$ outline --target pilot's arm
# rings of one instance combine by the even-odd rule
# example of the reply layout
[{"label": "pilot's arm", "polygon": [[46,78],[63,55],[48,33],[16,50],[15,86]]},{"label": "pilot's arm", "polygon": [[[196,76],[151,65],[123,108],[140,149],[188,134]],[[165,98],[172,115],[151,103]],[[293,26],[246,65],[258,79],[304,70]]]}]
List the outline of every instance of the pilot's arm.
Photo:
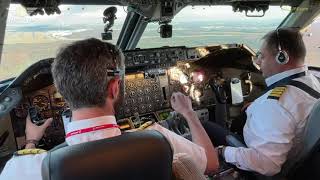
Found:
[{"label": "pilot's arm", "polygon": [[43,150],[30,150],[35,148],[35,143],[41,139],[46,129],[51,123],[52,119],[46,120],[44,124],[40,126],[33,124],[28,116],[26,121],[26,130],[25,130],[27,143],[26,145],[26,149],[24,150],[17,151],[13,156],[6,164],[0,176],[0,180],[17,179],[27,179],[40,180],[42,179],[41,174],[41,167],[43,159],[45,158],[47,153]]},{"label": "pilot's arm", "polygon": [[171,145],[175,154],[183,153],[188,155],[194,162],[201,172],[208,174],[215,172],[219,166],[218,161],[217,154],[208,136],[202,126],[200,121],[197,116],[197,114],[193,111],[191,102],[190,98],[186,96],[181,93],[173,93],[171,100],[171,104],[174,110],[179,113],[183,115],[187,121],[191,131],[192,138],[192,142],[180,136],[157,124],[154,125],[147,129],[154,129],[159,131],[167,138]]},{"label": "pilot's arm", "polygon": [[32,123],[29,115],[26,120],[26,127],[25,131],[26,137],[26,141],[27,143],[25,148],[28,149],[35,148],[35,144],[31,142],[39,142],[39,141],[43,136],[47,127],[49,127],[53,120],[52,118],[47,119],[41,126],[38,126]]},{"label": "pilot's arm", "polygon": [[281,171],[281,167],[287,159],[288,152],[292,149],[292,141],[295,135],[295,131],[297,123],[291,114],[275,100],[266,100],[262,102],[254,102],[247,110],[247,121],[243,132],[246,144],[249,148],[244,148],[226,147],[224,151],[224,156],[226,161],[235,165],[240,169],[258,172],[258,173],[271,176],[276,174]]},{"label": "pilot's arm", "polygon": [[206,171],[208,172],[212,172],[216,171],[219,166],[219,163],[217,153],[211,141],[198,118],[197,114],[193,111],[192,107],[192,103],[189,97],[186,96],[181,93],[174,93],[171,98],[171,104],[173,109],[177,112],[183,115],[187,122],[189,126],[191,133],[192,137],[192,141],[205,149],[205,151],[207,158],[207,166]]}]

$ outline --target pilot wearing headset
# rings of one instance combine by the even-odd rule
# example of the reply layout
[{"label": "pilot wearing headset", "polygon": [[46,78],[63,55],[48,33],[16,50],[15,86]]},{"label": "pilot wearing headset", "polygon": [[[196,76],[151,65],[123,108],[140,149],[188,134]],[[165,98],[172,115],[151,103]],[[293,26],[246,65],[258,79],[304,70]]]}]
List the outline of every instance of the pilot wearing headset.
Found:
[{"label": "pilot wearing headset", "polygon": [[250,104],[246,111],[247,119],[243,131],[243,135],[244,141],[247,147],[231,147],[226,144],[225,135],[231,134],[212,123],[204,126],[208,134],[213,141],[215,145],[223,145],[218,147],[218,153],[226,162],[231,163],[244,170],[253,171],[266,175],[271,176],[280,172],[285,162],[291,162],[303,147],[301,147],[303,134],[307,118],[320,93],[320,86],[319,82],[309,71],[305,63],[306,49],[301,35],[299,31],[288,28],[282,28],[270,32],[263,37],[263,43],[257,55],[256,63],[260,66],[263,75],[266,79],[267,88],[267,92]]},{"label": "pilot wearing headset", "polygon": [[[76,42],[61,49],[52,65],[52,73],[55,85],[59,91],[68,103],[72,112],[72,121],[67,126],[66,139],[67,145],[72,145],[121,135],[121,132],[116,122],[115,116],[117,104],[124,92],[124,58],[122,53],[113,45],[93,38]],[[218,168],[217,154],[211,142],[192,107],[191,100],[179,92],[172,95],[171,104],[175,111],[182,114],[186,119],[189,125],[191,131],[193,142],[190,141],[174,133],[155,123],[146,129],[157,130],[165,136],[171,145],[175,156],[183,155],[187,154],[194,162],[201,172],[211,173]],[[30,119],[28,116],[26,127],[26,150],[18,152],[7,163],[0,177],[0,179],[42,179],[41,174],[41,164],[46,155],[46,151],[34,149],[37,143],[43,135],[45,130],[50,124],[52,120],[48,120],[41,126],[37,126],[31,123]]]}]

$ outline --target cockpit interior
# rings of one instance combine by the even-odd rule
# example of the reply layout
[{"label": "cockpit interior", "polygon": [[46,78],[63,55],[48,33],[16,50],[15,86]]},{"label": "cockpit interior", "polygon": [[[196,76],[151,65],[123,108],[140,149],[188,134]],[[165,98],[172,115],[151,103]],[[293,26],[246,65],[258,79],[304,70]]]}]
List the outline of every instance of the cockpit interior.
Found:
[{"label": "cockpit interior", "polygon": [[[136,1],[118,0],[52,0],[52,4],[41,1],[1,0],[0,14],[7,11],[9,4],[22,4],[27,11],[29,15],[45,16],[63,13],[59,10],[59,5],[64,4],[123,6],[127,9],[127,14],[116,44],[122,50],[125,57],[125,86],[124,99],[116,115],[118,125],[122,131],[130,130],[139,128],[150,121],[156,122],[170,130],[188,139],[192,139],[189,127],[182,116],[174,112],[170,105],[170,98],[173,92],[182,92],[191,98],[193,107],[201,122],[211,121],[215,122],[236,134],[242,134],[243,122],[240,120],[243,114],[242,108],[244,104],[253,101],[265,92],[266,85],[258,66],[253,62],[257,52],[243,42],[237,42],[228,44],[210,45],[193,47],[185,46],[168,46],[153,48],[136,48],[139,41],[148,23],[155,22],[159,23],[159,33],[162,38],[170,38],[174,36],[170,22],[182,9],[188,6],[208,6],[225,5],[232,6],[234,11],[239,11],[249,15],[253,11],[265,13],[270,6],[287,6],[291,8],[290,12],[277,27],[295,27],[302,30],[311,24],[320,12],[320,2],[312,0],[296,0],[247,1],[237,0],[233,1],[197,0],[176,0],[172,1],[164,0],[142,0]],[[68,105],[55,87],[51,73],[51,67],[54,57],[49,57],[41,59],[27,68],[17,76],[4,80],[0,82],[0,165],[2,169],[7,161],[15,151],[25,148],[25,120],[31,108],[34,108],[37,119],[36,123],[41,124],[44,119],[53,118],[53,123],[46,131],[39,144],[40,149],[50,150],[65,141],[65,128],[72,118]],[[103,19],[106,24],[104,30],[101,34],[101,39],[108,41],[113,38],[112,28],[117,10],[114,6],[105,10]],[[221,173],[207,178],[220,179],[228,175],[236,176],[236,168],[226,165],[221,167]],[[6,18],[1,18],[0,39],[3,42],[6,23]],[[314,74],[320,74],[320,67],[308,67]]]}]

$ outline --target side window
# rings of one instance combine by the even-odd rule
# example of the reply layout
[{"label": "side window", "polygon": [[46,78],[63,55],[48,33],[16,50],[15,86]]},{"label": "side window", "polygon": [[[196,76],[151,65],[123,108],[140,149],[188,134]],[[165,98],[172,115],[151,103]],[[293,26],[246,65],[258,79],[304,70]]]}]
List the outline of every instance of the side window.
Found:
[{"label": "side window", "polygon": [[307,52],[306,59],[306,64],[310,66],[320,67],[320,16],[318,16],[314,22],[307,28],[303,34],[303,36]]}]

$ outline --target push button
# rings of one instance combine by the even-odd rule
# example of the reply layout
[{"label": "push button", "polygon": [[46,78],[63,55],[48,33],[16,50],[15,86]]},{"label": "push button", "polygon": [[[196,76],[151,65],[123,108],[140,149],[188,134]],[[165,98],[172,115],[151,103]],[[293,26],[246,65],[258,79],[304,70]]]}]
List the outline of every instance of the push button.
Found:
[{"label": "push button", "polygon": [[12,99],[9,97],[5,97],[4,101],[6,102],[10,102]]},{"label": "push button", "polygon": [[6,108],[6,106],[2,104],[0,104],[0,111],[4,111]]}]

